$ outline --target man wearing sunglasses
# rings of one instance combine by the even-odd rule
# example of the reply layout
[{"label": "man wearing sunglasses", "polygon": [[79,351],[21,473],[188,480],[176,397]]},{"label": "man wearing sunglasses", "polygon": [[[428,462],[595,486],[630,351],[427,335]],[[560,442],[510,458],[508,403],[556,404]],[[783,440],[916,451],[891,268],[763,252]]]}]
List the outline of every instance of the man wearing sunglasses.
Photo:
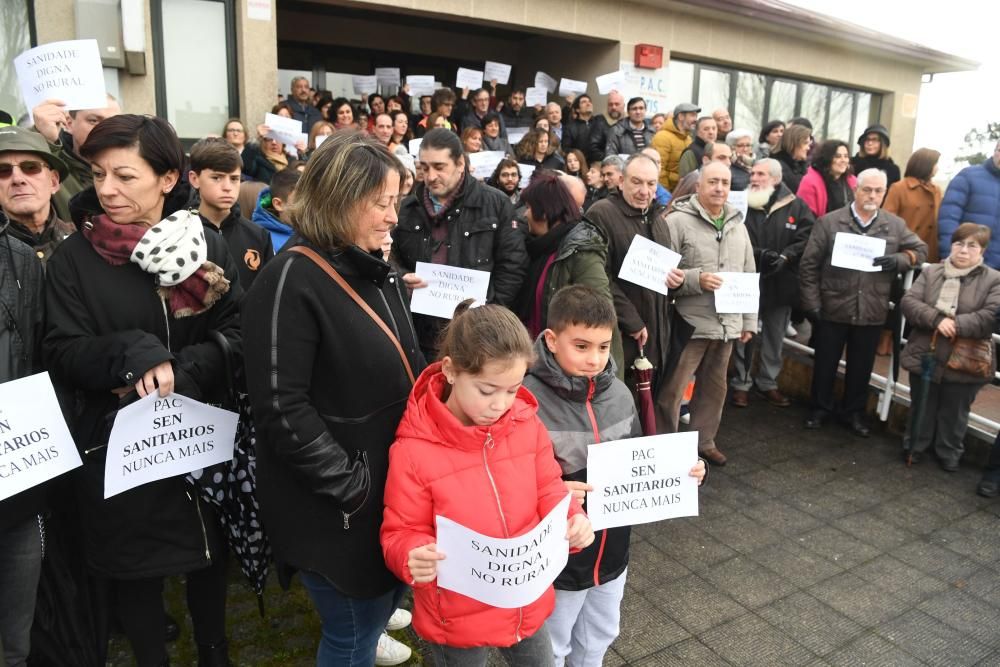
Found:
[{"label": "man wearing sunglasses", "polygon": [[73,196],[93,184],[90,165],[78,155],[78,150],[85,142],[94,126],[106,118],[122,113],[121,106],[110,93],[107,97],[107,107],[98,109],[71,110],[67,111],[61,100],[51,99],[42,102],[32,110],[32,117],[37,131],[48,141],[52,154],[64,164],[67,170],[62,179],[61,187],[55,198],[56,210],[62,219],[70,220],[69,201]]},{"label": "man wearing sunglasses", "polygon": [[0,208],[10,221],[8,233],[31,247],[44,265],[59,244],[75,230],[74,225],[59,218],[53,205],[53,197],[60,189],[60,184],[67,171],[65,165],[52,154],[45,139],[38,132],[16,127],[0,127]]}]

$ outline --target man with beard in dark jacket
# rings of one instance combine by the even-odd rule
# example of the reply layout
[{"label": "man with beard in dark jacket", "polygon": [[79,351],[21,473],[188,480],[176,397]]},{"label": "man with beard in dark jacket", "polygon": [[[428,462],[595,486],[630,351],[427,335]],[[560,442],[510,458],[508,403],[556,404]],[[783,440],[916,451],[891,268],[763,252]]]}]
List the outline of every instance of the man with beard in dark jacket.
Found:
[{"label": "man with beard in dark jacket", "polygon": [[[45,506],[45,486],[39,485],[24,490],[0,501],[0,588],[0,659],[9,665],[24,665],[29,655],[31,630],[42,560],[42,541],[39,518]],[[42,268],[31,247],[10,236],[6,217],[0,212],[0,294],[4,315],[0,319],[0,383],[22,378],[40,370],[39,347],[44,319],[43,280]]]},{"label": "man with beard in dark jacket", "polygon": [[[407,272],[402,279],[411,290],[427,287],[426,281],[413,272],[418,261],[484,271],[492,273],[487,301],[512,308],[517,298],[528,266],[524,231],[517,229],[512,204],[507,196],[470,176],[460,140],[456,134],[443,128],[429,130],[421,144],[418,159],[425,175],[423,180],[401,204],[398,225],[393,233],[395,258]],[[427,358],[436,358],[437,337],[447,320],[414,313],[414,321],[421,346]]]},{"label": "man with beard in dark jacket", "polygon": [[525,107],[525,92],[523,88],[514,88],[511,92],[508,98],[507,103],[503,105],[500,114],[504,122],[505,128],[530,128],[533,122],[534,110],[530,108]]},{"label": "man with beard in dark jacket", "polygon": [[603,151],[595,149],[592,139],[592,133],[599,121],[600,116],[593,116],[593,103],[589,95],[583,94],[574,99],[570,107],[572,116],[564,125],[562,137],[562,149],[564,154],[573,149],[578,149],[584,154],[588,162],[600,162],[604,157]]},{"label": "man with beard in dark jacket", "polygon": [[[640,153],[631,157],[625,165],[620,193],[616,191],[591,206],[586,213],[586,218],[602,230],[608,239],[608,258],[606,267],[622,340],[626,384],[634,387],[634,372],[632,365],[638,356],[640,346],[659,374],[666,368],[670,331],[668,317],[668,297],[618,277],[627,252],[635,236],[639,235],[665,246],[669,238],[664,217],[664,208],[655,201],[658,166],[647,156]],[[675,269],[668,276],[667,286],[672,289],[683,283],[684,273]]]},{"label": "man with beard in dark jacket", "polygon": [[[734,375],[730,381],[732,405],[746,408],[749,398],[749,391],[755,383],[759,392],[773,405],[784,408],[791,404],[789,399],[779,392],[776,379],[782,368],[782,343],[789,321],[792,307],[798,303],[798,262],[804,250],[815,219],[807,204],[788,189],[782,182],[782,166],[776,159],[762,159],[751,168],[746,227],[752,243],[755,262],[761,275],[759,320],[761,333],[751,344],[737,343],[734,352]],[[759,349],[759,363],[756,379],[750,373],[754,347]]]},{"label": "man with beard in dark jacket", "polygon": [[622,93],[616,90],[611,90],[607,96],[607,110],[605,114],[595,117],[591,129],[591,145],[589,150],[585,152],[589,162],[593,159],[589,156],[594,155],[593,161],[598,161],[606,156],[606,148],[611,128],[617,124],[623,117],[625,112],[625,99]]}]

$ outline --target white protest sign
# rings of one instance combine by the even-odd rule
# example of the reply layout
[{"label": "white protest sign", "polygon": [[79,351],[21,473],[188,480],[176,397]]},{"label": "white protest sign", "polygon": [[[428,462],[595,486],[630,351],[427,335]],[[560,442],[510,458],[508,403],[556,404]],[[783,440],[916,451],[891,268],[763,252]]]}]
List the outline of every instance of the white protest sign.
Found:
[{"label": "white protest sign", "polygon": [[422,138],[415,139],[409,140],[408,145],[408,151],[410,155],[414,156],[418,156],[419,152],[419,148],[422,142]]},{"label": "white protest sign", "polygon": [[359,76],[355,75],[351,77],[353,90],[355,94],[366,95],[377,92],[378,84],[377,78],[375,75],[365,76]]},{"label": "white protest sign", "polygon": [[499,163],[505,156],[504,151],[481,151],[467,154],[472,175],[476,178],[482,180],[491,176]]},{"label": "white protest sign", "polygon": [[832,266],[866,272],[879,272],[881,268],[872,264],[873,259],[885,255],[886,239],[845,232],[837,232],[835,237],[831,260]]},{"label": "white protest sign", "polygon": [[44,372],[38,374],[0,384],[0,472],[0,501],[58,476],[81,465],[81,459],[65,422],[48,374]]},{"label": "white protest sign", "polygon": [[440,515],[436,516],[437,531],[436,542],[438,552],[444,553],[448,557],[438,562],[437,584],[441,588],[454,591],[493,607],[509,609],[527,606],[542,596],[568,562],[569,544],[565,537],[567,530],[567,513],[571,497],[568,493],[534,528],[521,536],[507,539],[482,535]]},{"label": "white protest sign", "polygon": [[433,94],[435,90],[435,81],[433,75],[407,75],[406,82],[409,87],[409,94],[416,97]]},{"label": "white protest sign", "polygon": [[622,92],[625,85],[625,73],[620,70],[599,76],[596,79],[599,93],[605,95],[614,90]]},{"label": "white protest sign", "polygon": [[428,263],[417,261],[414,273],[428,283],[427,287],[413,290],[411,301],[411,312],[451,319],[457,306],[466,299],[473,298],[476,306],[485,304],[491,273],[447,265]]},{"label": "white protest sign", "polygon": [[265,115],[264,124],[270,129],[265,136],[276,140],[284,144],[293,145],[299,140],[302,134],[302,122],[298,120],[275,114],[267,113]]},{"label": "white protest sign", "polygon": [[483,83],[483,72],[460,67],[457,71],[456,78],[456,87],[460,90],[466,88],[473,90],[481,87]]},{"label": "white protest sign", "polygon": [[666,247],[656,243],[637,233],[633,238],[625,257],[618,275],[619,278],[665,295],[669,294],[666,283],[667,276],[670,270],[677,267],[681,259],[681,255]]},{"label": "white protest sign", "polygon": [[330,135],[317,135],[315,138],[315,148],[318,149],[322,144]]},{"label": "white protest sign", "polygon": [[531,178],[536,168],[534,165],[518,164],[521,177],[519,183],[519,188],[522,189],[526,188],[530,183]]},{"label": "white protest sign", "polygon": [[497,84],[504,85],[508,85],[511,69],[511,65],[490,61],[486,61],[484,69],[484,78],[487,82],[495,80]]},{"label": "white protest sign", "polygon": [[557,81],[553,77],[542,71],[537,71],[534,80],[535,87],[545,88],[550,93],[556,92],[557,86]]},{"label": "white protest sign", "polygon": [[391,67],[387,68],[375,68],[375,74],[378,83],[383,89],[390,87],[398,87],[400,84],[400,69],[396,67]]},{"label": "white protest sign", "polygon": [[507,134],[508,141],[512,147],[519,143],[528,132],[530,128],[508,128]]},{"label": "white protest sign", "polygon": [[271,21],[271,0],[247,0],[247,18],[252,20]]},{"label": "white protest sign", "polygon": [[284,149],[287,154],[293,158],[298,158],[298,149],[297,144],[300,142],[307,147],[308,141],[308,134],[304,133],[299,133],[291,142],[284,144]]},{"label": "white protest sign", "polygon": [[748,190],[738,191],[733,191],[731,190],[727,198],[727,203],[740,211],[742,215],[742,219],[745,221],[747,216],[748,206]]},{"label": "white protest sign", "polygon": [[64,102],[67,110],[104,108],[108,105],[106,89],[98,43],[94,38],[47,43],[25,51],[13,59],[23,99],[27,108],[32,109],[46,99],[58,99]]},{"label": "white protest sign", "polygon": [[105,499],[143,484],[188,473],[232,459],[238,418],[239,414],[201,403],[176,393],[161,398],[157,391],[118,411],[107,446],[104,495]]},{"label": "white protest sign", "polygon": [[716,312],[720,314],[733,313],[758,313],[760,294],[759,282],[760,274],[756,273],[734,272],[717,272],[716,275],[722,279],[722,285],[715,292],[714,298]]},{"label": "white protest sign", "polygon": [[530,107],[539,106],[545,106],[547,103],[548,90],[543,87],[528,87],[525,92],[525,104]]},{"label": "white protest sign", "polygon": [[595,490],[587,493],[587,513],[595,530],[628,525],[633,525],[680,517],[698,515],[698,481],[689,474],[698,461],[697,449],[698,432],[689,432],[643,437],[603,443],[588,446],[587,481]]},{"label": "white protest sign", "polygon": [[571,95],[575,96],[586,93],[588,85],[586,81],[573,80],[566,78],[561,78],[559,84],[559,94],[562,98]]}]

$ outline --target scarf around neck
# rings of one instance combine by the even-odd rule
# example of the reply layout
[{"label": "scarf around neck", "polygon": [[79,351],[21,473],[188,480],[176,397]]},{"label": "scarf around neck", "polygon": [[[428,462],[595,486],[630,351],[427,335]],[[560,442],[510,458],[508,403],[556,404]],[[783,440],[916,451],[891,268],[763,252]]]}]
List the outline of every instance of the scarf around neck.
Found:
[{"label": "scarf around neck", "polygon": [[169,305],[170,311],[176,319],[199,314],[209,309],[231,287],[221,267],[207,260],[207,248],[202,221],[196,212],[181,210],[171,215],[148,229],[136,224],[119,225],[103,214],[87,220],[82,227],[82,233],[99,255],[112,266],[119,266],[131,262],[155,277],[159,294]]},{"label": "scarf around neck", "polygon": [[956,316],[959,296],[961,288],[961,279],[982,264],[982,257],[976,264],[965,269],[959,269],[952,264],[950,256],[942,262],[944,266],[944,279],[934,308],[948,317]]}]

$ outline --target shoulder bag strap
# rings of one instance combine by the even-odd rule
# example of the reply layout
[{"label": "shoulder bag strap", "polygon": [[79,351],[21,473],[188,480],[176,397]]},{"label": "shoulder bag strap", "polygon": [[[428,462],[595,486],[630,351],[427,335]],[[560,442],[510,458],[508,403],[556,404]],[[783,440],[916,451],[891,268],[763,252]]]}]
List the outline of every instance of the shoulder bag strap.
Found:
[{"label": "shoulder bag strap", "polygon": [[377,325],[386,335],[396,348],[411,383],[415,384],[415,378],[408,360],[402,347],[397,337],[381,318],[357,293],[335,269],[315,251],[304,246],[289,247],[289,251],[298,253],[308,258],[318,266],[348,294],[352,299]]}]

